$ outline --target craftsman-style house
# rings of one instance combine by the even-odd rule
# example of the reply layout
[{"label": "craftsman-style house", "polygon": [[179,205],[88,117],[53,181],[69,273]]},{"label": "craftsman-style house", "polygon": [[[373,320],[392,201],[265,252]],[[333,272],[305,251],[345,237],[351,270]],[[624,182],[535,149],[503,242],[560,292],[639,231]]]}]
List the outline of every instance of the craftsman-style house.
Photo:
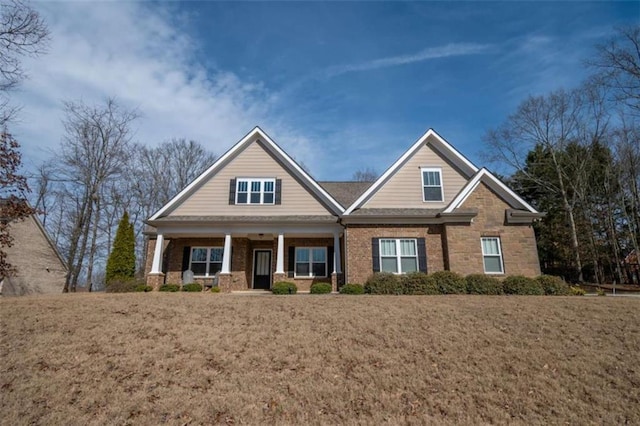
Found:
[{"label": "craftsman-style house", "polygon": [[363,283],[373,272],[386,271],[401,274],[413,271],[451,270],[465,275],[469,273],[538,275],[540,271],[532,223],[540,214],[487,170],[479,169],[434,131],[429,130],[374,182],[317,182],[257,126],[147,221],[150,228],[146,270],[147,282],[156,288],[163,283],[181,283],[183,271],[191,271],[196,282],[211,283],[215,280],[223,291],[270,288],[273,283],[282,280],[295,282],[301,291],[308,290],[313,282],[331,282],[335,288],[344,282]]}]

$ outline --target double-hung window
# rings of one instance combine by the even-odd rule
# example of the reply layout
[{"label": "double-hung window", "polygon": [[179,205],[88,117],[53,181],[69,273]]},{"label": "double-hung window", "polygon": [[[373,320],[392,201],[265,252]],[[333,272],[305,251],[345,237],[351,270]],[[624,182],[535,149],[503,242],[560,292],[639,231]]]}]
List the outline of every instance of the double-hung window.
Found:
[{"label": "double-hung window", "polygon": [[484,270],[486,274],[500,274],[504,273],[503,261],[502,257],[501,246],[499,237],[482,237],[481,241],[483,258]]},{"label": "double-hung window", "polygon": [[296,247],[295,252],[295,277],[327,277],[327,247]]},{"label": "double-hung window", "polygon": [[415,239],[380,239],[379,243],[380,247],[380,261],[381,271],[401,274],[418,271],[418,265],[417,242]]},{"label": "double-hung window", "polygon": [[190,270],[193,272],[194,276],[211,276],[222,269],[223,247],[194,247],[191,249],[190,266]]},{"label": "double-hung window", "polygon": [[422,175],[423,195],[423,201],[427,202],[431,202],[435,201],[439,202],[444,201],[443,195],[442,178],[442,173],[440,168],[421,168]]},{"label": "double-hung window", "polygon": [[275,204],[275,179],[264,179],[258,178],[244,179],[238,178],[236,185],[236,204]]}]

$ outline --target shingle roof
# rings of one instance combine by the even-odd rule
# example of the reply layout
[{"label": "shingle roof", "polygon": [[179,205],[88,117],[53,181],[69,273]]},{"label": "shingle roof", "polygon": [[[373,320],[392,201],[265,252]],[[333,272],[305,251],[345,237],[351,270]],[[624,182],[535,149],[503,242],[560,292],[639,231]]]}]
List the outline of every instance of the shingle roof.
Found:
[{"label": "shingle roof", "polygon": [[336,222],[337,220],[335,216],[329,215],[288,215],[286,216],[173,216],[163,217],[149,222],[149,223],[166,222],[246,222],[250,223],[261,222]]},{"label": "shingle roof", "polygon": [[349,206],[363,193],[370,187],[373,182],[342,181],[326,181],[317,183],[345,208]]}]

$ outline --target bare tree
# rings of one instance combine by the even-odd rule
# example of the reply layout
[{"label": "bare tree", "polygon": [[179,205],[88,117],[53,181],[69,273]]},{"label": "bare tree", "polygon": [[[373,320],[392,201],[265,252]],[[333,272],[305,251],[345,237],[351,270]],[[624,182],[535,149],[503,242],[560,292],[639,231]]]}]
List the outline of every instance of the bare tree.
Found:
[{"label": "bare tree", "polygon": [[597,46],[597,55],[587,63],[597,70],[596,78],[602,84],[612,88],[617,101],[624,103],[640,115],[640,25],[619,28],[616,35],[604,44]]},{"label": "bare tree", "polygon": [[2,2],[0,14],[0,125],[3,125],[14,116],[16,109],[10,105],[7,92],[16,87],[27,76],[22,64],[22,57],[37,56],[46,51],[49,37],[49,31],[47,25],[37,12],[33,9],[24,0],[10,0]]},{"label": "bare tree", "polygon": [[[506,163],[521,173],[534,184],[544,188],[548,191],[557,195],[562,201],[562,205],[568,220],[575,265],[579,281],[583,282],[582,267],[574,208],[575,202],[570,193],[571,181],[560,154],[565,151],[568,144],[577,140],[580,127],[579,113],[581,108],[580,97],[577,93],[560,90],[552,93],[545,97],[530,97],[521,104],[515,113],[508,117],[505,123],[497,129],[491,130],[485,136],[485,142],[492,148],[491,155],[492,160]],[[539,146],[545,155],[538,157],[547,163],[539,167],[549,167],[553,172],[554,180],[541,179],[539,175],[530,172],[527,162],[529,152]]]},{"label": "bare tree", "polygon": [[[64,123],[66,134],[59,153],[57,174],[68,186],[69,199],[75,201],[75,208],[72,214],[72,227],[68,241],[67,262],[70,270],[63,291],[75,291],[87,254],[90,260],[95,258],[97,248],[96,241],[100,204],[106,185],[111,181],[120,177],[125,169],[130,153],[131,125],[138,116],[136,111],[123,109],[112,99],[107,99],[104,105],[90,106],[80,102],[66,102],[65,107],[66,116]],[[92,279],[88,275],[89,285]]]},{"label": "bare tree", "polygon": [[372,182],[376,180],[378,176],[378,174],[373,168],[367,167],[355,171],[352,176],[352,181],[363,182]]}]

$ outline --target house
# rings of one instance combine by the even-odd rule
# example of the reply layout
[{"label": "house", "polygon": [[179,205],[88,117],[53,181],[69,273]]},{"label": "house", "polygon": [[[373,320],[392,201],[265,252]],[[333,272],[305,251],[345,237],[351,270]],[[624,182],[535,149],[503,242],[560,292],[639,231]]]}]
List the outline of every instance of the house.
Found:
[{"label": "house", "polygon": [[10,222],[9,228],[10,234],[14,239],[12,246],[3,248],[7,255],[7,262],[16,268],[16,275],[7,277],[0,277],[0,295],[5,296],[17,296],[31,294],[41,294],[62,293],[67,272],[66,264],[53,241],[49,237],[41,222],[36,215],[31,215],[22,220]]},{"label": "house", "polygon": [[147,221],[150,227],[146,271],[147,283],[157,288],[161,283],[180,283],[183,271],[192,270],[196,281],[210,284],[215,278],[222,290],[268,289],[275,281],[294,281],[302,292],[316,282],[331,282],[335,290],[341,283],[362,283],[374,272],[387,271],[401,274],[417,270],[427,272],[450,270],[463,274],[484,273],[500,277],[509,274],[538,275],[540,271],[532,222],[542,215],[485,169],[479,169],[431,128],[374,182],[317,182],[264,132],[256,127]]}]

